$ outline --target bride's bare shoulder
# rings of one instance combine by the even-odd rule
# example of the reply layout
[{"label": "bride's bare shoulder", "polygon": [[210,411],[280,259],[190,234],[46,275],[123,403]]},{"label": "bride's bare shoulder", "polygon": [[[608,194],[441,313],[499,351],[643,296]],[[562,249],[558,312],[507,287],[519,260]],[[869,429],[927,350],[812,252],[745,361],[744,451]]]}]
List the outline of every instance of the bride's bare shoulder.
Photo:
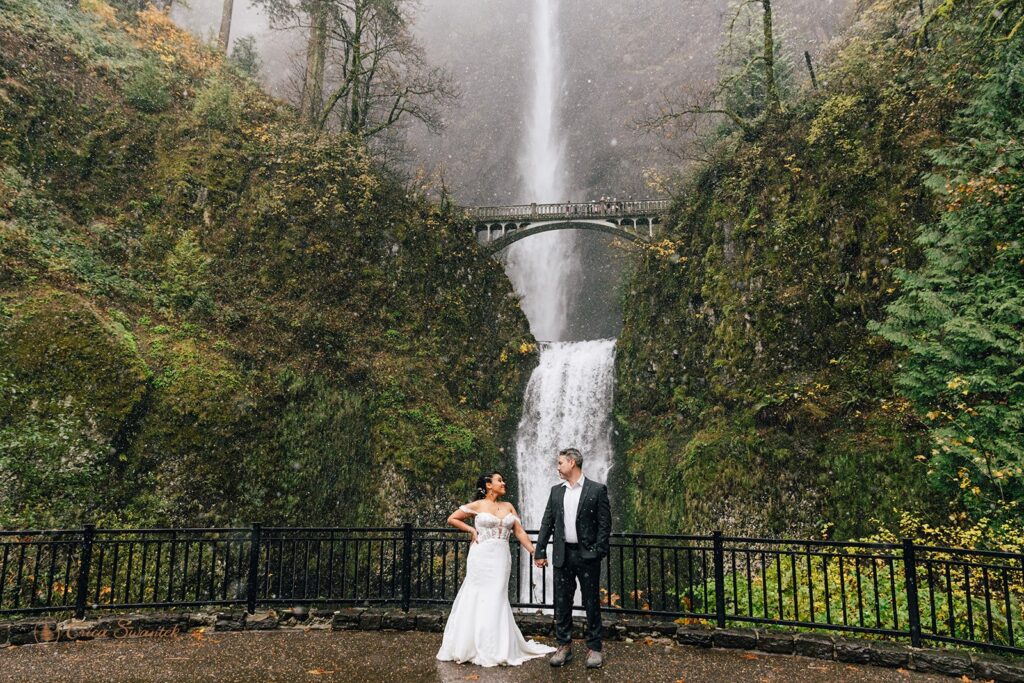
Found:
[{"label": "bride's bare shoulder", "polygon": [[465,512],[472,514],[476,514],[480,511],[479,506],[480,501],[473,501],[463,505],[461,505],[459,509]]}]

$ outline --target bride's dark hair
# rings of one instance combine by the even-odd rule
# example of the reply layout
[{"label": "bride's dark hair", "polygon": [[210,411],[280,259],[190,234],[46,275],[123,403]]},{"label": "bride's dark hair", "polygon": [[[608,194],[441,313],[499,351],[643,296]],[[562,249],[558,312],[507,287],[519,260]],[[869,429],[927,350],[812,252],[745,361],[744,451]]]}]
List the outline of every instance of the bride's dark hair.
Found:
[{"label": "bride's dark hair", "polygon": [[494,475],[504,476],[500,472],[494,471],[489,474],[483,475],[478,478],[475,493],[473,500],[479,500],[486,497],[486,485],[491,482]]}]

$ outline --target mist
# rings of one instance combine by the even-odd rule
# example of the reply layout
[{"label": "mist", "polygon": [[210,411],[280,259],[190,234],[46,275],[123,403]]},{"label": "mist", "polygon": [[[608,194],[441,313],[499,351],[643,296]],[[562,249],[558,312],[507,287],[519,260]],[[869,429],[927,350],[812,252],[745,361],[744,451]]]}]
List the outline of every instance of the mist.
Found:
[{"label": "mist", "polygon": [[[562,0],[558,22],[563,82],[559,114],[565,151],[561,201],[591,201],[603,196],[625,199],[656,197],[658,193],[644,181],[647,171],[670,175],[685,168],[662,137],[637,132],[635,122],[661,100],[713,84],[719,73],[720,51],[736,0]],[[447,69],[463,96],[443,113],[444,130],[436,135],[414,121],[402,127],[401,171],[432,174],[463,206],[529,203],[531,182],[520,173],[529,106],[531,27],[530,3],[514,0],[428,0],[416,8],[414,30],[428,62]],[[573,294],[566,320],[565,339],[590,339],[616,336],[622,321],[618,302],[623,268],[629,261],[628,252],[612,245],[613,240],[599,233],[581,232],[575,238],[579,262],[573,266]],[[854,0],[774,0],[776,37],[793,66],[794,87],[806,87],[810,79],[802,63],[804,50],[821,60],[829,44],[849,19]],[[236,1],[231,33],[232,41],[254,35],[262,61],[260,79],[274,95],[294,101],[301,80],[305,39],[300,30],[274,30],[264,15],[244,1]],[[173,7],[172,18],[203,39],[212,39],[219,25],[222,0],[196,0]]]}]

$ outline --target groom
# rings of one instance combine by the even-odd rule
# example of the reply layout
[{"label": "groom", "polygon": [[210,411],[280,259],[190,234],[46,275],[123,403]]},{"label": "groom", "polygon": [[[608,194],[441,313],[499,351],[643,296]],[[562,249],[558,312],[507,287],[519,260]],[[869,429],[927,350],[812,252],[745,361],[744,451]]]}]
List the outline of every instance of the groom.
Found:
[{"label": "groom", "polygon": [[551,666],[562,666],[572,660],[571,640],[573,599],[578,579],[587,620],[586,641],[588,651],[586,666],[596,668],[603,664],[599,589],[602,559],[608,554],[611,525],[610,503],[606,486],[585,478],[582,473],[583,457],[578,449],[567,448],[559,452],[557,468],[559,475],[564,481],[552,488],[542,520],[535,551],[535,565],[542,568],[547,566],[547,543],[554,533],[554,592],[556,637],[560,646],[550,660]]}]

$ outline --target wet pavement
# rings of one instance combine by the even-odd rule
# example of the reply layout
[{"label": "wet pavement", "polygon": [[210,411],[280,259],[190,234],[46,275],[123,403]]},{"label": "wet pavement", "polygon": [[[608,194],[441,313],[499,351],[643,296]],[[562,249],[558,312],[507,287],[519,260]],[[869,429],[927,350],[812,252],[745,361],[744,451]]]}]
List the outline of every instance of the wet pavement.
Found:
[{"label": "wet pavement", "polygon": [[433,658],[440,644],[441,634],[412,632],[379,632],[281,631],[277,632],[190,633],[177,637],[94,640],[0,648],[0,681],[24,683],[39,681],[106,682],[216,681],[220,682],[281,681],[335,681],[377,683],[533,682],[546,681],[645,681],[726,683],[799,681],[808,683],[857,682],[948,682],[955,679],[906,671],[838,663],[793,656],[685,647],[667,641],[607,642],[605,668],[587,671],[582,662],[586,651],[578,645],[573,663],[561,669],[552,669],[542,657],[518,667],[487,668],[438,662]]}]

